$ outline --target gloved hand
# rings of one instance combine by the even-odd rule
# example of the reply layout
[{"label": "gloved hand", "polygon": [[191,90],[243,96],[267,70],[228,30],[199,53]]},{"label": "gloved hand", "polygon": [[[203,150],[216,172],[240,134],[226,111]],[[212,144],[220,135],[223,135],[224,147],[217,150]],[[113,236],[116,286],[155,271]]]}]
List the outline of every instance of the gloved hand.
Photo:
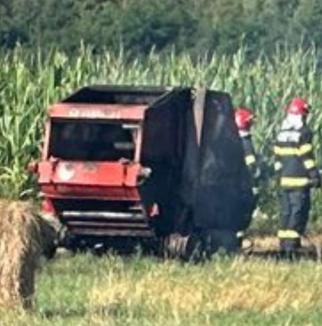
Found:
[{"label": "gloved hand", "polygon": [[309,171],[310,185],[310,186],[314,188],[318,188],[321,187],[321,177],[320,172],[319,174],[316,170],[312,169],[314,170]]},{"label": "gloved hand", "polygon": [[254,179],[257,180],[261,180],[262,178],[262,173],[260,168],[258,167],[257,166],[254,170],[253,175]]},{"label": "gloved hand", "polygon": [[310,181],[310,186],[314,188],[318,188],[321,187],[321,182],[320,178],[314,177],[316,178],[311,178]]},{"label": "gloved hand", "polygon": [[151,176],[152,170],[151,168],[147,167],[141,167],[140,171],[139,172],[138,184],[141,185]]},{"label": "gloved hand", "polygon": [[258,196],[259,194],[259,188],[254,186],[252,188],[252,192],[254,196]]}]

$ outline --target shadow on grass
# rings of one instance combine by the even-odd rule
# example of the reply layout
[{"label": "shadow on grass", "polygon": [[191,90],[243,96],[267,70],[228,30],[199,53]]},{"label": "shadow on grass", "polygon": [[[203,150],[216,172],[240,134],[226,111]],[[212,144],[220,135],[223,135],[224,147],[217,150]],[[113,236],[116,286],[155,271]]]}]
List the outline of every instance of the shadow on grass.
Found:
[{"label": "shadow on grass", "polygon": [[62,318],[73,318],[77,317],[78,318],[82,318],[86,316],[87,311],[85,307],[76,307],[78,308],[64,309],[65,308],[57,309],[48,309],[42,310],[39,315],[43,318],[50,319],[48,320],[53,319],[57,317]]}]

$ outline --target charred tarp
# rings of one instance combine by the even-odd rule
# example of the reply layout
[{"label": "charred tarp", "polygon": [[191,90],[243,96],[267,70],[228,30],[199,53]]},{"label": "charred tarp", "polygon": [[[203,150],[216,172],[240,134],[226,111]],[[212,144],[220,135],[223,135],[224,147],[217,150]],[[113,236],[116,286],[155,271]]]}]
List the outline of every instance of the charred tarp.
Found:
[{"label": "charred tarp", "polygon": [[244,162],[244,158],[238,132],[234,122],[232,106],[229,95],[225,93],[206,90],[196,92],[195,90],[178,88],[166,93],[151,105],[146,114],[143,141],[142,164],[151,167],[153,171],[151,179],[140,189],[145,203],[157,202],[160,206],[162,216],[156,223],[156,228],[159,234],[164,235],[176,232],[183,234],[211,229],[235,231],[242,230],[248,227],[253,209],[252,204],[251,182]]},{"label": "charred tarp", "polygon": [[179,222],[180,211],[179,204],[180,198],[183,162],[185,150],[185,145],[187,134],[187,124],[186,117],[187,113],[192,106],[191,89],[176,88],[165,94],[152,104],[146,114],[144,126],[142,153],[142,165],[151,167],[153,172],[151,176],[141,188],[141,195],[145,204],[158,203],[161,211],[161,217],[155,221],[155,227],[158,235],[167,235],[175,230]]},{"label": "charred tarp", "polygon": [[[193,206],[195,227],[202,229],[210,229],[231,230],[236,231],[245,229],[249,225],[252,209],[252,198],[251,185],[248,172],[244,161],[244,157],[237,129],[234,122],[232,106],[228,95],[220,92],[208,91],[206,95],[204,110],[204,116],[199,150],[198,175],[195,181]],[[185,176],[183,176],[183,182],[185,182]]]}]

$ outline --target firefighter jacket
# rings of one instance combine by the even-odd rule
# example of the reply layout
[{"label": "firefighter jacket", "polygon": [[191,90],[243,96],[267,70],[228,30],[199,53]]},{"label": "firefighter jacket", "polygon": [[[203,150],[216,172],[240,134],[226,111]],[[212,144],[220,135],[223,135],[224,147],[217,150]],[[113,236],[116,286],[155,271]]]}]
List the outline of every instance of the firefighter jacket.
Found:
[{"label": "firefighter jacket", "polygon": [[253,190],[255,193],[258,192],[258,186],[260,175],[260,168],[259,170],[257,159],[253,145],[251,135],[248,133],[240,133],[243,149],[244,150],[245,162],[251,175],[253,182]]},{"label": "firefighter jacket", "polygon": [[282,127],[277,136],[277,139],[274,147],[275,161],[274,167],[279,179],[279,183],[282,188],[291,189],[297,189],[306,188],[312,186],[318,186],[320,182],[319,174],[316,165],[313,152],[312,139],[312,133],[306,124],[301,124],[293,125],[284,121]]}]

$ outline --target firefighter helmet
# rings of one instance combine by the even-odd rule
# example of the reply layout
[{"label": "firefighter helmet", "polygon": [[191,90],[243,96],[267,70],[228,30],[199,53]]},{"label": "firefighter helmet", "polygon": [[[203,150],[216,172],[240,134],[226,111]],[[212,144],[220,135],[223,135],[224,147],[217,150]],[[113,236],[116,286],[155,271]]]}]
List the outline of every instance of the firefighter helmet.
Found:
[{"label": "firefighter helmet", "polygon": [[304,115],[308,114],[309,110],[309,105],[307,101],[305,99],[297,97],[294,97],[289,104],[286,109],[287,114]]},{"label": "firefighter helmet", "polygon": [[235,110],[235,121],[237,126],[239,130],[244,130],[248,131],[250,128],[252,124],[254,118],[254,114],[250,109],[242,107],[240,107]]}]

